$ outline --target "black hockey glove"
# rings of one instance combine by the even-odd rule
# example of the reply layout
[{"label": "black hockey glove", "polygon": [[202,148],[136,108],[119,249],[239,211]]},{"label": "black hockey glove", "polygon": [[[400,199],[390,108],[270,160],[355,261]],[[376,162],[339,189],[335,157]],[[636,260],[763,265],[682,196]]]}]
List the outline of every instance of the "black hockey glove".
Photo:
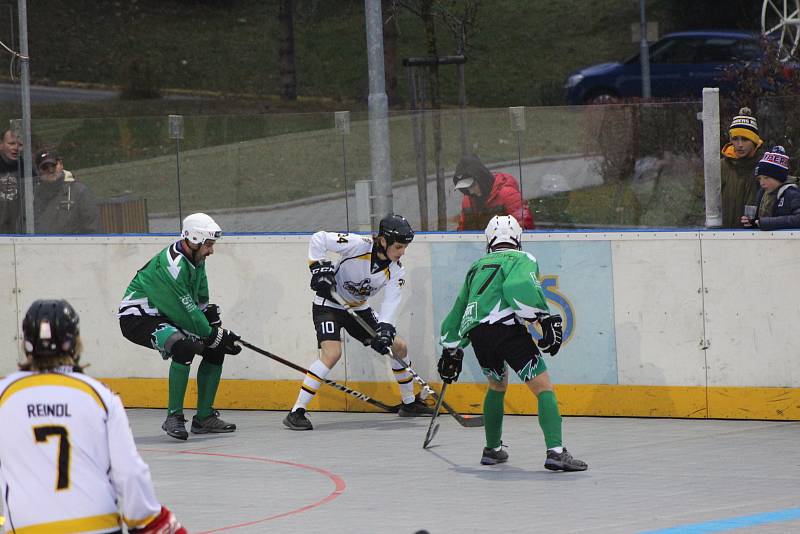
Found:
[{"label": "black hockey glove", "polygon": [[539,315],[539,321],[542,332],[542,338],[538,341],[538,345],[541,350],[555,357],[561,346],[563,334],[563,321],[560,315],[556,314],[554,315]]},{"label": "black hockey glove", "polygon": [[457,381],[461,371],[462,367],[464,353],[461,348],[452,349],[448,348],[443,348],[437,367],[440,376],[445,383],[451,383]]},{"label": "black hockey glove", "polygon": [[230,330],[215,327],[212,329],[212,333],[204,340],[204,344],[209,348],[222,350],[226,354],[236,355],[241,352],[242,347],[235,344],[242,338]]},{"label": "black hockey glove", "polygon": [[218,305],[214,304],[208,304],[203,312],[211,327],[220,327],[222,323],[220,313],[220,309]]},{"label": "black hockey glove", "polygon": [[335,278],[335,270],[330,261],[326,260],[313,262],[309,267],[312,275],[310,285],[311,289],[321,294],[327,298],[330,298],[330,290],[335,287],[336,283]]},{"label": "black hockey glove", "polygon": [[383,355],[387,355],[392,345],[396,334],[396,330],[394,326],[388,323],[379,322],[376,329],[376,334],[371,341],[371,347],[377,352]]}]

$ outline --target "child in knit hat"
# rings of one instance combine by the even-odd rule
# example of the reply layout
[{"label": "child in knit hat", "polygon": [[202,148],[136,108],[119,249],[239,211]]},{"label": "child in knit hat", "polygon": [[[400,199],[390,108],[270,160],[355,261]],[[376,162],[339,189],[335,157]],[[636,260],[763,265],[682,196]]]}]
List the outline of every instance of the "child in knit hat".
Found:
[{"label": "child in knit hat", "polygon": [[748,107],[741,107],[738,115],[734,117],[729,129],[730,142],[725,145],[722,150],[721,169],[721,205],[723,228],[740,228],[740,218],[745,204],[754,204],[757,193],[757,183],[753,178],[754,169],[759,160],[759,149],[763,143],[759,135],[757,120]]},{"label": "child in knit hat", "polygon": [[756,204],[758,208],[756,219],[751,219],[745,216],[740,217],[741,222],[746,228],[755,226],[763,230],[771,230],[793,228],[800,228],[800,191],[794,178],[788,176],[789,159],[784,148],[780,146],[774,146],[771,151],[765,153],[757,165],[755,172],[760,188],[757,198]]}]

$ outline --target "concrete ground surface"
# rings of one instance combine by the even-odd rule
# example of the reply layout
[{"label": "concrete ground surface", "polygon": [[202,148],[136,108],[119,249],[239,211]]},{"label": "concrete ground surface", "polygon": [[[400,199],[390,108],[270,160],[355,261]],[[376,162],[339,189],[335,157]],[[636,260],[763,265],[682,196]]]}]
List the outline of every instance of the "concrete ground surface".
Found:
[{"label": "concrete ground surface", "polygon": [[138,447],[149,464],[160,500],[172,509],[190,532],[378,533],[547,532],[633,533],[646,532],[743,532],[773,533],[800,532],[800,422],[589,418],[564,418],[564,443],[573,454],[590,464],[587,472],[569,473],[545,471],[543,439],[535,416],[506,416],[503,435],[510,457],[508,463],[495,466],[479,465],[484,439],[482,428],[464,428],[448,415],[440,415],[440,430],[428,450],[421,449],[429,418],[402,418],[392,414],[310,413],[314,431],[294,432],[282,427],[283,412],[225,411],[221,417],[239,426],[235,434],[191,435],[186,442],[171,439],[159,429],[166,413],[161,410],[129,410],[129,415]]}]

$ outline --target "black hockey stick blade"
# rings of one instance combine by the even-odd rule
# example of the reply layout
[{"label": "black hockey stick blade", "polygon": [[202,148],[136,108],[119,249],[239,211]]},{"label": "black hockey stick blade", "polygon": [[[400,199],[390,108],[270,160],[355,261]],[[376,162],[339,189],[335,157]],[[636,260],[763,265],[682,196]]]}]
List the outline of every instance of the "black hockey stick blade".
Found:
[{"label": "black hockey stick blade", "polygon": [[429,425],[423,445],[423,449],[426,449],[435,437],[439,429],[439,423],[435,423],[437,419],[448,383],[446,381],[442,386],[439,396],[434,408],[432,418]]}]

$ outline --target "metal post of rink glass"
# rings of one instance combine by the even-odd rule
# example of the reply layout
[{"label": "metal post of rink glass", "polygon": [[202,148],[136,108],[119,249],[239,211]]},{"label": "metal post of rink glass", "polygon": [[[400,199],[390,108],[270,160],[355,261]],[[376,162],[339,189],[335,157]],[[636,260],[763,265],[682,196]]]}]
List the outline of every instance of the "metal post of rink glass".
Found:
[{"label": "metal post of rink glass", "polygon": [[176,162],[177,184],[178,221],[178,231],[180,232],[183,218],[182,215],[181,184],[180,153],[180,141],[183,137],[184,133],[183,123],[183,119],[182,115],[169,115],[169,137],[176,140]]},{"label": "metal post of rink glass", "polygon": [[516,107],[509,107],[509,115],[511,130],[515,131],[518,151],[519,186],[521,199],[523,206],[525,203],[523,192],[523,178],[521,162],[521,144],[520,133],[526,130],[525,118],[525,110],[524,106],[520,106]]},{"label": "metal post of rink glass", "polygon": [[706,213],[705,226],[709,228],[718,228],[722,226],[721,203],[721,183],[720,146],[720,121],[719,88],[704,88],[702,94],[703,107],[701,115],[703,124],[703,140],[705,195],[705,209]]},{"label": "metal post of rink glass", "polygon": [[342,164],[343,174],[343,186],[345,202],[346,224],[346,228],[348,233],[350,232],[349,213],[348,190],[347,183],[347,175],[346,152],[345,138],[350,132],[350,111],[338,111],[334,113],[335,125],[336,130],[341,134]]}]

